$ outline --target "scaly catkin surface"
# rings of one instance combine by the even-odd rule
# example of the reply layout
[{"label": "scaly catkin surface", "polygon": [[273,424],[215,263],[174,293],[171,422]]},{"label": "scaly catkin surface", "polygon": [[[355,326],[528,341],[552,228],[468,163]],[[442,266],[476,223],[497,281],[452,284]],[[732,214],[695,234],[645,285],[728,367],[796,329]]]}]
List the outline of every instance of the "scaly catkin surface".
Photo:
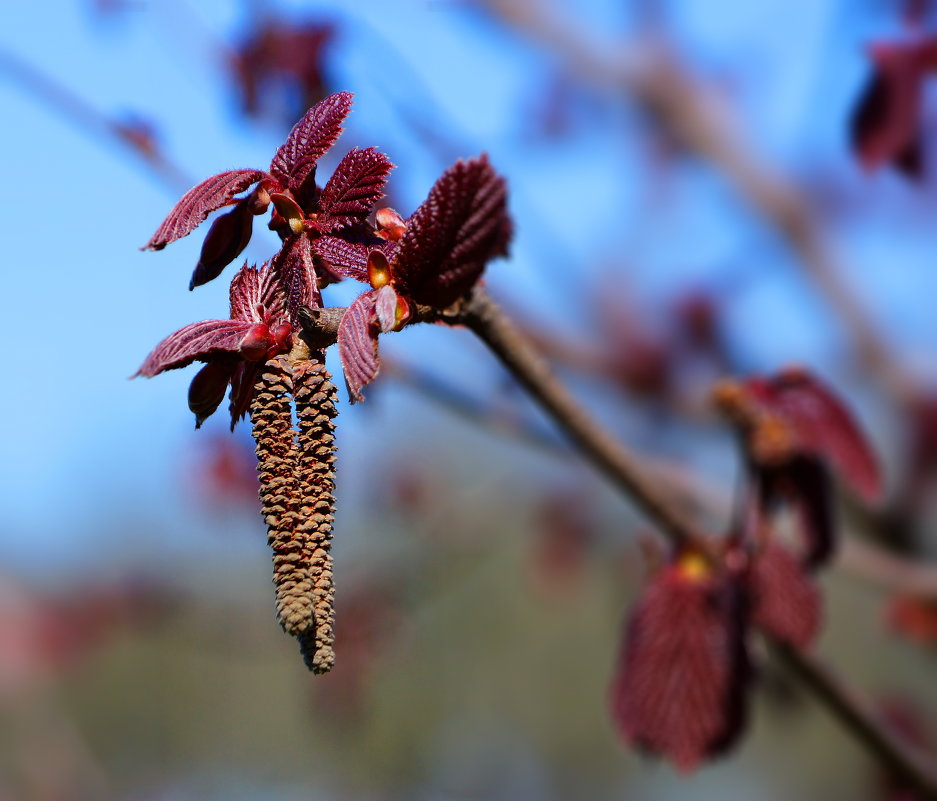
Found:
[{"label": "scaly catkin surface", "polygon": [[313,673],[329,672],[334,663],[332,558],[330,553],[334,506],[334,472],[335,452],[334,435],[337,391],[324,364],[318,361],[308,360],[299,363],[294,370],[294,396],[299,426],[298,483],[301,500],[297,528],[305,543],[312,589],[315,627],[299,637],[304,660]]},{"label": "scaly catkin surface", "polygon": [[268,542],[273,551],[273,579],[276,589],[276,604],[278,621],[286,632],[299,638],[307,635],[314,627],[312,584],[303,534],[298,529],[300,498],[297,477],[297,452],[290,399],[292,382],[289,364],[282,356],[265,363],[256,385],[250,411],[258,461],[261,508],[268,530]]}]

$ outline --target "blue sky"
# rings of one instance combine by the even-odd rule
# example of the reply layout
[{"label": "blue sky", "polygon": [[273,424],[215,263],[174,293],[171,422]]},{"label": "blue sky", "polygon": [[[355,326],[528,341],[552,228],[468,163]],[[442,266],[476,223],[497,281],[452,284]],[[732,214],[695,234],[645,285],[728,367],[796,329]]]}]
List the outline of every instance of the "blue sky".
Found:
[{"label": "blue sky", "polygon": [[[156,341],[189,321],[226,315],[226,281],[185,291],[202,237],[198,233],[156,254],[138,250],[177,198],[113,141],[95,140],[30,94],[0,68],[0,140],[6,189],[3,213],[7,330],[13,332],[12,362],[0,400],[5,431],[0,473],[0,558],[21,569],[36,570],[37,547],[45,565],[66,569],[112,537],[113,521],[127,520],[127,538],[143,556],[212,544],[209,521],[194,519],[177,476],[195,435],[184,397],[192,372],[178,371],[147,382],[127,380]],[[489,26],[456,1],[394,3],[361,2],[339,11],[346,21],[330,66],[337,86],[357,93],[356,109],[334,158],[353,145],[378,145],[399,165],[391,181],[406,213],[412,212],[444,165],[413,138],[384,95],[390,90],[408,98],[468,156],[485,149],[510,181],[517,231],[513,260],[490,268],[493,290],[546,321],[567,308],[579,279],[592,280],[609,261],[642,265],[627,279],[652,301],[682,283],[719,283],[720,276],[758,272],[733,298],[729,320],[736,329],[757,331],[746,346],[755,365],[798,360],[836,364],[839,336],[792,268],[786,251],[707,167],[691,164],[674,171],[669,203],[648,208],[647,139],[633,110],[601,91],[584,101],[596,120],[582,113],[570,139],[558,143],[532,135],[527,121],[536,108],[538,80],[557,69],[555,61]],[[876,315],[928,370],[934,291],[933,236],[924,217],[905,214],[922,196],[889,174],[863,178],[848,160],[844,121],[863,77],[862,43],[872,35],[893,32],[897,24],[884,13],[849,15],[847,2],[806,0],[719,4],[687,0],[667,4],[677,40],[701,73],[725,83],[758,150],[797,175],[828,167],[858,193],[872,189],[880,199],[854,221],[836,228],[837,243]],[[228,168],[265,165],[283,134],[272,125],[245,125],[206,41],[231,41],[243,19],[241,3],[140,2],[111,21],[94,18],[90,2],[53,1],[43,4],[6,3],[0,11],[0,45],[106,114],[155,120],[167,153],[195,180]],[[451,332],[419,331],[388,344],[388,350],[422,360],[457,381],[487,373],[486,360]],[[375,413],[346,408],[342,420],[344,470],[373,451],[415,405],[402,390],[386,394]],[[611,47],[630,23],[626,3],[576,3],[578,24],[589,25]],[[335,16],[338,4],[281,3],[285,13]],[[273,251],[260,226],[248,256],[261,261]],[[342,288],[331,301],[347,300],[352,288]]]}]

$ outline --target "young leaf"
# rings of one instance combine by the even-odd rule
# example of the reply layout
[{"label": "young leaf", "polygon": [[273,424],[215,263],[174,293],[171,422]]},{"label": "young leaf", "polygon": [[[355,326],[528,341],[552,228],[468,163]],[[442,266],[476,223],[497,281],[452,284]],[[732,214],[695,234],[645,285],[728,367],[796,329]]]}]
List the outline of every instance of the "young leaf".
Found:
[{"label": "young leaf", "polygon": [[367,244],[347,241],[346,239],[327,235],[315,239],[312,243],[312,248],[323,260],[332,272],[339,276],[350,278],[365,283],[369,282],[367,265],[369,252],[375,248],[381,249],[390,261],[396,251],[396,244],[375,238],[375,244]]},{"label": "young leaf", "polygon": [[393,166],[386,156],[371,146],[362,150],[354,148],[344,156],[321,193],[319,204],[320,211],[316,226],[320,231],[327,232],[363,221],[383,194],[383,190],[389,173]]},{"label": "young leaf", "polygon": [[911,178],[920,178],[922,172],[921,149],[921,109],[924,72],[918,44],[881,43],[870,48],[873,70],[854,110],[850,126],[853,150],[864,168],[872,169],[891,162]]},{"label": "young leaf", "polygon": [[763,398],[765,404],[791,424],[804,448],[827,460],[867,502],[875,502],[881,494],[881,482],[876,458],[870,446],[847,408],[831,390],[815,376],[803,369],[791,368],[781,373],[764,387]]},{"label": "young leaf", "polygon": [[742,729],[749,672],[744,640],[744,622],[740,591],[733,580],[706,567],[700,576],[678,563],[663,568],[650,578],[631,614],[612,689],[612,711],[620,734],[627,740],[672,760],[680,770],[690,771],[703,759],[728,748]]},{"label": "young leaf", "polygon": [[252,234],[253,215],[247,202],[241,201],[229,212],[216,218],[213,222],[203,242],[198,263],[194,269],[189,286],[190,291],[196,287],[204,284],[219,276],[225,267],[233,261],[242,252],[249,242]]},{"label": "young leaf", "polygon": [[317,308],[321,305],[321,301],[309,237],[303,234],[292,236],[285,241],[280,252],[273,259],[270,266],[271,280],[280,286],[285,297],[286,314],[290,323],[296,327],[299,309],[303,306]]},{"label": "young leaf", "polygon": [[140,376],[151,377],[167,370],[184,367],[196,360],[208,361],[211,357],[226,353],[237,354],[242,341],[252,326],[248,322],[237,320],[209,320],[190,324],[175,332],[159,343],[146,359],[135,375]]},{"label": "young leaf", "polygon": [[506,203],[507,193],[505,182],[491,167],[485,155],[467,161],[459,160],[437,180],[428,197],[409,220],[407,229],[401,240],[394,268],[398,278],[398,289],[418,302],[441,307],[448,306],[469,290],[481,274],[487,262],[494,257],[506,255],[512,229]]},{"label": "young leaf", "polygon": [[150,250],[161,250],[168,244],[191,233],[212,212],[228,204],[234,196],[243,191],[253,184],[268,176],[263,170],[241,169],[226,172],[212,176],[188,191],[174,207],[143,249]]},{"label": "young leaf", "polygon": [[749,576],[752,622],[777,640],[797,649],[806,650],[813,642],[819,629],[821,620],[821,598],[818,588],[804,570],[800,562],[784,546],[772,542],[755,557]]},{"label": "young leaf", "polygon": [[200,428],[202,424],[218,407],[224,398],[225,392],[237,365],[233,360],[209,362],[198,372],[191,382],[188,393],[188,401],[189,409],[196,415],[196,429]]},{"label": "young leaf", "polygon": [[[256,323],[268,322],[272,325],[285,316],[282,293],[268,261],[260,268],[249,266],[246,262],[234,277],[230,286],[230,314],[232,319]],[[264,319],[265,314],[269,319]]]},{"label": "young leaf", "polygon": [[315,166],[316,162],[338,139],[343,129],[341,125],[350,110],[353,96],[350,92],[340,92],[327,97],[311,108],[293,128],[286,141],[276,152],[270,166],[270,173],[288,189],[297,190]]},{"label": "young leaf", "polygon": [[380,368],[380,361],[377,353],[379,325],[376,318],[375,309],[377,290],[371,290],[357,297],[348,307],[340,322],[337,337],[337,342],[348,390],[352,403],[365,400],[361,390],[376,377]]}]

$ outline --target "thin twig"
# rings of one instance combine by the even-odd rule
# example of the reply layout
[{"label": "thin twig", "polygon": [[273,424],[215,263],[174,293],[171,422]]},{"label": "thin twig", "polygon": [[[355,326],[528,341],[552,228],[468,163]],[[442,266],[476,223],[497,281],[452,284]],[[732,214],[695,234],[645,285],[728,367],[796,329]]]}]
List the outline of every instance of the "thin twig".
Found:
[{"label": "thin twig", "polygon": [[[672,540],[679,544],[695,544],[702,541],[699,533],[668,506],[656,485],[648,480],[639,462],[590,418],[560,383],[555,380],[546,363],[530,346],[520,333],[483,291],[477,288],[461,316],[463,323],[481,338],[501,361],[590,459],[618,486],[623,489]],[[811,655],[794,651],[771,641],[774,650],[791,670],[795,672],[851,733],[877,757],[883,760],[925,798],[937,800],[937,767],[905,747],[823,666]]]}]

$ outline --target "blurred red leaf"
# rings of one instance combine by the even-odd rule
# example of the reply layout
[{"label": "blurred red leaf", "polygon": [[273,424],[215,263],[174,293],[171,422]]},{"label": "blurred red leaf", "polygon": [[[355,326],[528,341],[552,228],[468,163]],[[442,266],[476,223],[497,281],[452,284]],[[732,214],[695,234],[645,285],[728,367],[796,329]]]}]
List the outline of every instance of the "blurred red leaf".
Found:
[{"label": "blurred red leaf", "polygon": [[798,559],[780,544],[772,543],[755,556],[748,577],[752,622],[778,641],[802,650],[809,648],[818,633],[821,621],[821,597],[817,587],[805,571]]},{"label": "blurred red leaf", "polygon": [[619,732],[626,740],[670,759],[683,771],[692,770],[699,762],[729,747],[743,728],[749,673],[744,637],[745,631],[743,605],[735,580],[704,563],[701,556],[687,555],[651,576],[631,614],[612,689],[612,710]]}]

